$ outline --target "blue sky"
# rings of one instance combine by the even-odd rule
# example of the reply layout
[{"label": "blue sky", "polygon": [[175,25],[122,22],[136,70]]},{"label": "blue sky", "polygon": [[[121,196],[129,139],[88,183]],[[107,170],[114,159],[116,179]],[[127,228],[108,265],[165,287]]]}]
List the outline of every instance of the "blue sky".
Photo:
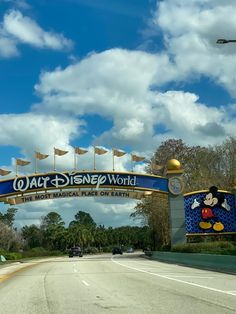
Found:
[{"label": "blue sky", "polygon": [[[114,147],[149,158],[161,142],[169,138],[181,138],[187,143],[193,145],[209,145],[223,142],[227,136],[235,135],[236,128],[235,119],[235,93],[236,44],[216,45],[216,38],[233,38],[236,34],[236,22],[232,13],[236,10],[236,1],[202,0],[167,0],[163,1],[149,0],[66,0],[50,1],[0,0],[0,122],[2,127],[0,137],[0,168],[14,170],[14,157],[33,160],[33,152],[37,150],[52,156],[40,163],[41,171],[51,170],[53,146],[72,151],[74,146],[79,146],[89,150],[88,156],[80,158],[80,167],[87,169],[92,168],[92,145],[104,146],[109,150]],[[118,225],[133,223],[127,218],[134,207],[135,201],[91,200],[64,200],[50,202],[42,202],[19,207],[17,222],[19,226],[30,223],[38,223],[41,216],[51,210],[58,210],[65,220],[69,221],[77,210],[88,209],[105,225]],[[69,170],[73,164],[73,154],[68,154],[58,162],[58,170]],[[118,159],[115,168],[121,171],[130,170],[130,154]],[[111,153],[97,160],[99,170],[111,170]],[[22,169],[23,174],[32,173],[33,168],[32,164]],[[135,170],[143,171],[144,165],[138,163]]]}]

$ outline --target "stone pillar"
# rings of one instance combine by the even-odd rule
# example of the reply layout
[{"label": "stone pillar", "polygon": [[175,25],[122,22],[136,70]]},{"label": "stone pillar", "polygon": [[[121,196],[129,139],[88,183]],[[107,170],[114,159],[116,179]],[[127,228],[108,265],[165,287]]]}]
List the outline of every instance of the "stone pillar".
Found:
[{"label": "stone pillar", "polygon": [[182,178],[183,170],[179,161],[175,159],[172,159],[167,162],[167,167],[166,176],[168,179],[169,197],[168,195],[169,210],[170,224],[170,228],[171,246],[178,244],[182,244],[186,243],[186,238],[185,217],[184,202],[183,189],[184,187]]}]

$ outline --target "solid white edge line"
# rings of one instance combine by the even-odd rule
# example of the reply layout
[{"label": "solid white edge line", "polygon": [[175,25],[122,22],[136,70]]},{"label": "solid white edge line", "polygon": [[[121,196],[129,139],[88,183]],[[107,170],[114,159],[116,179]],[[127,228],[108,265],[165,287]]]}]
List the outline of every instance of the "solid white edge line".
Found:
[{"label": "solid white edge line", "polygon": [[215,277],[210,277],[198,276],[194,276],[186,275],[188,276],[182,275],[169,275],[169,276],[177,278],[188,278],[203,279],[212,279]]},{"label": "solid white edge line", "polygon": [[114,260],[112,256],[111,260],[115,263],[116,263],[121,266],[131,269],[141,272],[156,276],[162,278],[178,282],[193,286],[209,290],[216,292],[217,292],[234,296],[236,296],[235,293],[231,293],[231,292],[218,289],[205,286],[193,283],[190,283],[183,280],[177,279],[151,272],[143,270],[133,267],[125,265],[122,264]]}]

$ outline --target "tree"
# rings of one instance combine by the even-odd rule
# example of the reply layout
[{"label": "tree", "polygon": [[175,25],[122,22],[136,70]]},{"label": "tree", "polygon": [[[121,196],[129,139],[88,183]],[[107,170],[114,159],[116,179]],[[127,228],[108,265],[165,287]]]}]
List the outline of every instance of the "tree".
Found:
[{"label": "tree", "polygon": [[163,194],[155,194],[148,197],[141,201],[136,205],[135,210],[130,216],[133,218],[139,217],[139,216],[143,217],[149,227],[151,244],[153,250],[163,247],[167,247],[170,245],[169,224],[168,200],[167,195]]},{"label": "tree", "polygon": [[0,221],[2,221],[2,222],[10,227],[13,227],[14,222],[15,218],[15,215],[18,209],[16,208],[11,207],[9,208],[8,208],[6,213],[4,214],[0,213]]},{"label": "tree", "polygon": [[106,229],[103,225],[99,225],[96,229],[94,235],[94,240],[95,246],[99,248],[99,249],[108,245],[108,240],[107,236]]},{"label": "tree", "polygon": [[22,240],[19,233],[8,225],[0,221],[0,248],[10,251],[12,249],[18,250],[23,244]]},{"label": "tree", "polygon": [[66,244],[65,243],[64,239],[65,237],[65,233],[64,222],[59,214],[55,212],[51,212],[46,215],[46,216],[42,217],[42,220],[40,228],[42,231],[43,238],[42,243],[45,248],[52,250],[56,250],[65,249]]},{"label": "tree", "polygon": [[29,226],[24,226],[21,230],[22,236],[24,240],[25,240],[28,247],[29,248],[39,247],[42,246],[42,242],[43,234],[41,229],[35,225],[34,224]]},{"label": "tree", "polygon": [[78,224],[82,225],[87,228],[92,228],[93,230],[96,226],[96,224],[93,219],[89,213],[83,211],[79,211],[75,216],[75,220],[70,223],[73,224]]},{"label": "tree", "polygon": [[64,226],[65,223],[64,222],[62,218],[58,213],[54,212],[51,212],[46,215],[47,216],[42,217],[41,227],[42,229],[46,229],[47,227],[51,225]]},{"label": "tree", "polygon": [[226,139],[221,145],[217,145],[215,148],[215,154],[216,152],[218,158],[216,166],[218,171],[221,175],[217,177],[217,181],[215,185],[216,185],[220,188],[226,190],[231,190],[232,188],[233,183],[236,178],[236,157],[235,159],[236,153],[236,137],[231,136]]},{"label": "tree", "polygon": [[184,170],[183,177],[185,181],[185,192],[191,192],[195,190],[199,190],[208,189],[210,186],[215,185],[219,188],[225,190],[231,190],[233,181],[236,176],[236,137],[230,137],[220,145],[204,147],[198,146],[191,146],[187,145],[181,140],[171,139],[164,142],[159,146],[150,161],[147,171],[151,174],[153,172],[152,167],[152,162],[163,166],[163,168],[157,171],[157,175],[165,175],[166,169],[166,164],[169,159],[176,159],[180,161]]},{"label": "tree", "polygon": [[94,243],[93,229],[87,227],[79,223],[72,223],[74,224],[70,224],[68,230],[68,238],[67,236],[68,243],[66,243],[70,246],[81,246],[82,248],[89,247]]},{"label": "tree", "polygon": [[157,149],[150,161],[150,164],[148,168],[148,172],[152,172],[151,162],[152,164],[152,162],[156,164],[164,166],[158,171],[158,174],[162,175],[164,174],[166,170],[165,165],[166,165],[168,160],[172,159],[176,159],[180,161],[183,165],[184,164],[186,159],[188,159],[190,154],[191,154],[190,148],[182,141],[182,139],[170,139],[161,143],[161,144]]}]

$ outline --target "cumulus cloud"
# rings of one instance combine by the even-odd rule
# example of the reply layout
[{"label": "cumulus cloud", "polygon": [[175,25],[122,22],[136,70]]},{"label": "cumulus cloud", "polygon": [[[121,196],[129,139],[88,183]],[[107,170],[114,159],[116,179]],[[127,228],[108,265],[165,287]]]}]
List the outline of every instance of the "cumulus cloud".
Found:
[{"label": "cumulus cloud", "polygon": [[[26,147],[25,152],[30,150],[34,148],[34,145],[37,145],[38,149],[44,150],[53,147],[53,145],[58,145],[67,146],[71,137],[76,134],[78,137],[79,133],[78,129],[80,124],[78,120],[58,118],[58,117],[46,115],[35,115],[31,113],[27,113],[25,114],[6,114],[0,115],[0,119],[2,127],[2,131],[0,135],[0,145],[16,145],[17,142],[19,147]],[[7,123],[3,122],[7,121]]]},{"label": "cumulus cloud", "polygon": [[66,48],[71,48],[72,42],[64,37],[63,35],[45,31],[34,21],[30,18],[22,15],[20,11],[13,10],[4,16],[3,26],[6,31],[11,35],[20,41],[20,42],[25,43],[41,48],[50,48],[56,50],[60,50]]},{"label": "cumulus cloud", "polygon": [[[134,144],[140,142],[141,137],[146,136],[151,136],[153,121],[151,106],[147,99],[149,86],[152,85],[155,74],[159,66],[155,56],[139,51],[130,51],[119,49],[114,49],[91,55],[79,62],[64,69],[57,69],[52,72],[45,72],[41,75],[39,84],[36,85],[36,91],[43,100],[41,104],[35,107],[35,110],[44,111],[55,112],[55,110],[68,113],[79,116],[86,114],[97,114],[112,120],[114,125],[108,136],[111,141],[115,139],[115,144],[120,144],[119,140],[124,143],[128,141]],[[99,144],[104,145],[99,139],[96,140]]]},{"label": "cumulus cloud", "polygon": [[43,49],[62,50],[67,50],[72,48],[73,44],[71,40],[66,38],[63,34],[59,34],[51,31],[46,31],[37,24],[34,20],[27,16],[24,16],[20,11],[16,10],[11,10],[4,15],[3,21],[2,25],[0,29],[0,43],[5,45],[4,46],[0,45],[0,57],[11,57],[15,56],[19,54],[18,48],[17,48],[19,44],[27,44],[39,48]]},{"label": "cumulus cloud", "polygon": [[[226,88],[232,95],[236,96],[235,87],[235,80],[234,69],[236,65],[235,55],[236,51],[236,46],[232,45],[217,45],[215,41],[219,38],[229,38],[234,39],[236,31],[236,23],[233,13],[236,9],[236,5],[235,1],[201,0],[184,1],[180,0],[167,0],[159,3],[158,7],[153,19],[155,27],[161,29],[165,39],[165,53],[172,57],[180,79],[185,80],[192,76],[203,75],[213,78],[217,82]],[[177,79],[173,76],[173,80]]]},{"label": "cumulus cloud", "polygon": [[12,39],[11,39],[6,36],[2,34],[1,35],[1,30],[0,32],[0,57],[7,58],[8,58],[20,55],[19,54],[19,52],[16,46],[16,41]]},{"label": "cumulus cloud", "polygon": [[[74,115],[81,117],[86,114],[97,114],[112,120],[113,124],[112,128],[97,136],[95,144],[124,147],[128,144],[135,150],[147,153],[155,148],[165,137],[180,137],[187,142],[193,144],[199,144],[214,143],[235,131],[233,126],[234,118],[221,108],[217,107],[208,107],[207,104],[200,103],[198,95],[182,91],[174,91],[158,92],[158,85],[162,85],[161,81],[168,81],[167,70],[162,68],[160,60],[168,60],[161,55],[138,51],[129,51],[121,49],[113,49],[100,53],[95,53],[80,61],[63,69],[59,68],[51,72],[43,72],[40,77],[40,81],[35,87],[38,94],[42,99],[41,103],[34,107],[35,112],[59,112]],[[156,135],[157,125],[164,125],[166,130]],[[214,128],[217,134],[211,130],[217,124],[222,127]],[[199,132],[204,133],[205,137],[199,136]],[[171,75],[176,75],[174,69]],[[157,79],[158,74],[162,79]]]},{"label": "cumulus cloud", "polygon": [[73,220],[76,213],[80,210],[88,212],[92,217],[97,224],[98,225],[102,225],[116,227],[123,225],[133,225],[138,224],[128,216],[132,213],[137,202],[136,200],[124,200],[120,201],[117,199],[106,199],[101,202],[100,203],[99,198],[80,198],[79,202],[78,204],[78,199],[71,199],[51,200],[47,201],[33,202],[29,204],[22,204],[18,205],[18,211],[16,215],[15,225],[20,228],[26,225],[34,224],[39,225],[42,217],[48,214],[49,212],[54,211],[61,215],[67,226],[69,222]]},{"label": "cumulus cloud", "polygon": [[[81,128],[83,123],[78,120],[70,118],[57,117],[48,115],[37,115],[30,113],[24,114],[4,114],[0,115],[0,122],[2,126],[2,131],[0,135],[0,145],[7,146],[19,147],[21,155],[33,162],[28,167],[22,167],[22,170],[28,172],[34,172],[34,152],[37,151],[50,155],[50,157],[40,162],[39,167],[43,167],[48,170],[53,170],[53,148],[58,147],[72,151],[72,148],[69,142],[74,136],[79,137],[81,133]],[[73,169],[73,164],[72,155],[67,160],[69,169]],[[60,170],[62,166],[60,159],[58,159],[58,166]],[[13,171],[15,171],[14,167],[15,159],[13,158],[12,163]],[[19,158],[21,156],[13,156],[12,157]]]},{"label": "cumulus cloud", "polygon": [[207,134],[217,137],[221,137],[226,135],[225,128],[220,125],[214,122],[209,122],[205,125],[197,126],[196,129],[198,131],[202,134],[204,135]]},{"label": "cumulus cloud", "polygon": [[[67,155],[57,157],[55,166],[57,171],[72,171],[74,168],[74,147],[70,144],[74,138],[79,139],[83,133],[84,122],[72,117],[64,116],[56,116],[43,114],[27,113],[25,114],[4,114],[0,115],[0,122],[2,126],[0,137],[0,146],[15,146],[20,148],[20,152],[27,160],[31,161],[31,164],[18,170],[26,174],[34,172],[35,168],[34,163],[34,152],[38,151],[42,153],[51,155],[46,159],[38,162],[38,171],[52,171],[54,168],[54,147],[68,151]],[[94,166],[94,150],[93,146],[86,147],[89,153],[77,156],[77,168],[80,170],[92,170]],[[96,170],[112,170],[113,165],[112,158],[112,150],[108,148],[108,152],[103,156],[96,155]],[[130,164],[131,156],[128,154],[119,158],[115,157],[115,169],[118,171],[125,171]],[[8,159],[11,164],[6,167],[12,167],[13,174],[15,170],[15,158],[19,158],[22,156],[12,156],[12,160]],[[13,177],[11,172],[8,177]]]},{"label": "cumulus cloud", "polygon": [[[31,115],[36,116],[45,115],[67,117],[69,122],[73,121],[74,128],[78,117],[82,119],[84,115],[99,115],[112,121],[112,127],[101,134],[97,134],[94,143],[100,145],[123,147],[129,146],[138,151],[148,152],[154,149],[163,138],[170,137],[180,137],[189,143],[202,144],[204,139],[198,133],[206,135],[203,143],[216,141],[215,134],[221,139],[235,132],[235,117],[218,106],[210,107],[199,102],[197,95],[183,91],[175,91],[159,92],[165,84],[175,81],[185,81],[195,76],[206,75],[225,85],[228,89],[233,91],[235,84],[234,66],[235,60],[232,48],[220,48],[215,46],[215,41],[220,31],[222,36],[226,35],[226,30],[230,30],[232,35],[236,28],[236,23],[233,18],[229,17],[224,25],[222,17],[236,6],[233,1],[223,5],[221,1],[195,0],[189,1],[175,0],[159,2],[154,18],[154,24],[162,30],[165,39],[166,49],[159,53],[149,53],[142,51],[130,51],[123,49],[112,49],[99,53],[92,53],[85,58],[63,69],[59,67],[50,72],[42,72],[38,83],[35,88],[42,101],[33,107]],[[31,19],[22,15],[19,11],[13,10],[5,15],[3,24],[4,34],[10,34],[16,40],[40,47],[62,48],[64,41],[65,47],[68,42],[55,34],[46,32]],[[62,146],[69,147],[72,136],[79,136],[70,130],[63,139],[60,130],[57,134],[62,138]],[[13,41],[9,41],[5,54],[14,54],[18,53]],[[52,147],[52,142],[48,136],[44,147]],[[162,132],[156,133],[159,125],[165,126]],[[20,141],[16,141],[21,145],[25,145]]]}]

